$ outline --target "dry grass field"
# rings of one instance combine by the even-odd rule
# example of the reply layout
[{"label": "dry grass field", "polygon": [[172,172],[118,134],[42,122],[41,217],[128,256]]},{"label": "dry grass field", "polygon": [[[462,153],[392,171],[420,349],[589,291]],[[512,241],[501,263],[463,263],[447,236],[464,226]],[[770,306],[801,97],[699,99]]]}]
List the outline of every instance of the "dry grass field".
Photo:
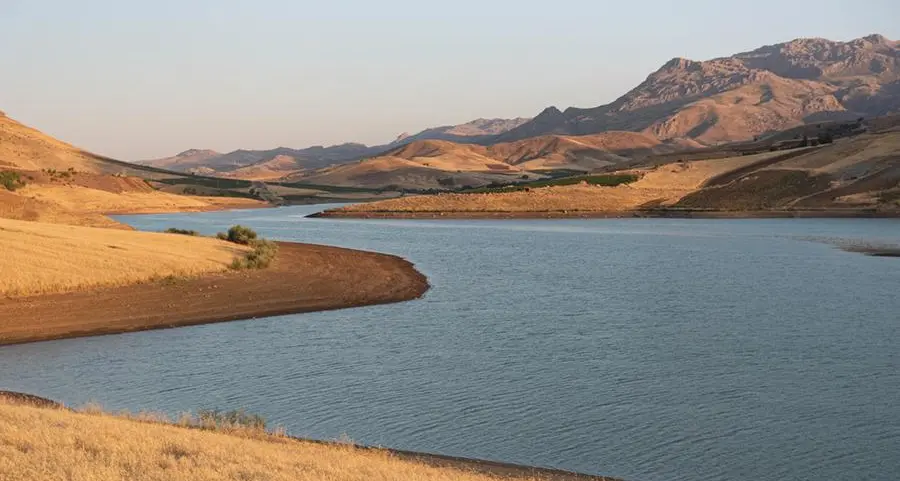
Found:
[{"label": "dry grass field", "polygon": [[639,181],[614,187],[579,185],[538,188],[523,191],[474,194],[445,194],[430,196],[413,196],[350,206],[326,212],[325,216],[364,216],[368,213],[378,213],[381,217],[417,213],[581,213],[612,213],[652,207],[719,209],[731,211],[760,211],[770,209],[877,209],[884,213],[896,212],[900,201],[900,135],[896,132],[862,135],[823,146],[716,159],[669,163],[652,167],[636,168],[629,171],[640,175]]},{"label": "dry grass field", "polygon": [[610,212],[634,209],[649,202],[672,203],[698,188],[707,180],[718,175],[774,155],[767,153],[758,155],[714,160],[667,164],[653,170],[639,171],[641,178],[637,182],[613,187],[586,185],[559,186],[504,193],[464,194],[443,194],[432,196],[412,196],[370,203],[351,205],[338,210],[344,212],[396,212],[400,213],[421,212],[573,212]]},{"label": "dry grass field", "polygon": [[58,205],[69,212],[82,213],[109,213],[122,212],[138,214],[145,213],[196,211],[208,210],[219,205],[250,208],[262,205],[261,201],[245,198],[223,197],[202,197],[178,195],[150,190],[113,192],[74,185],[30,185],[16,191],[20,195],[41,201]]},{"label": "dry grass field", "polygon": [[6,116],[0,111],[0,170],[6,167],[28,170],[38,170],[48,168],[63,170],[70,168],[85,172],[99,172],[103,170],[102,164],[92,155],[64,142],[58,140],[30,127],[24,125]]},{"label": "dry grass field", "polygon": [[571,477],[541,477],[480,474],[472,470],[433,466],[399,457],[386,451],[360,449],[352,446],[328,445],[301,441],[247,429],[202,430],[161,423],[158,415],[140,415],[129,418],[100,414],[0,403],[0,481],[197,481],[230,480],[253,481],[382,481],[393,480],[438,481],[483,481],[503,479],[575,479]]},{"label": "dry grass field", "polygon": [[172,276],[190,276],[226,270],[234,258],[242,253],[245,248],[214,239],[168,234],[137,232],[0,219],[0,243],[3,247],[3,260],[0,264],[0,296],[18,296],[67,291],[90,287],[123,285]]}]

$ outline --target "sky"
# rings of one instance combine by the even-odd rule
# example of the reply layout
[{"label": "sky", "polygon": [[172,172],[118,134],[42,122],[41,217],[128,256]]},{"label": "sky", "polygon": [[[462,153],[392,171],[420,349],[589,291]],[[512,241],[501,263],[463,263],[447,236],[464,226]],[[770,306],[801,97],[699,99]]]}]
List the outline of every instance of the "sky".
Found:
[{"label": "sky", "polygon": [[547,107],[594,107],[617,99],[674,56],[701,60],[728,55],[803,36],[847,40],[875,33],[900,40],[900,3],[895,0],[757,0],[739,3],[705,0],[602,1],[598,0],[455,0],[449,3],[426,0],[244,0],[80,0],[0,0],[0,109],[13,118],[93,152],[125,160],[166,157],[194,147],[222,151],[327,145],[346,142],[387,143],[399,134],[481,118],[534,116]]}]

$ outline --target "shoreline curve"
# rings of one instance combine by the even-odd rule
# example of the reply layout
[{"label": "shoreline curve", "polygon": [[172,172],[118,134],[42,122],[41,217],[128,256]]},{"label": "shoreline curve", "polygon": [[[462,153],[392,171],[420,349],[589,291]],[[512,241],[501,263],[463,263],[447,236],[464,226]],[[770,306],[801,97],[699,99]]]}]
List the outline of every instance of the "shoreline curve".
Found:
[{"label": "shoreline curve", "polygon": [[408,261],[397,256],[321,245],[279,242],[279,252],[272,266],[261,270],[219,273],[188,279],[180,279],[27,297],[0,299],[0,346],[14,344],[187,326],[409,301],[423,296],[430,287],[426,278]]}]

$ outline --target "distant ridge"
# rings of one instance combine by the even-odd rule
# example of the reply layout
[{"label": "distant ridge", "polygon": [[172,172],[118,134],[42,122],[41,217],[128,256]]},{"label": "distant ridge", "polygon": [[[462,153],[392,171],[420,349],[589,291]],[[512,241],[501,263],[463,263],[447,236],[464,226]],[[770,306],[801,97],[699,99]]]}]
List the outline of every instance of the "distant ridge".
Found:
[{"label": "distant ridge", "polygon": [[517,140],[547,134],[583,135],[610,130],[644,131],[662,138],[688,137],[707,143],[743,140],[772,131],[782,130],[808,122],[884,115],[900,111],[900,43],[876,34],[846,42],[837,42],[825,39],[798,39],[731,56],[704,61],[675,58],[667,62],[638,86],[610,104],[588,109],[571,108],[561,111],[552,106],[530,121],[488,141],[492,143]]}]

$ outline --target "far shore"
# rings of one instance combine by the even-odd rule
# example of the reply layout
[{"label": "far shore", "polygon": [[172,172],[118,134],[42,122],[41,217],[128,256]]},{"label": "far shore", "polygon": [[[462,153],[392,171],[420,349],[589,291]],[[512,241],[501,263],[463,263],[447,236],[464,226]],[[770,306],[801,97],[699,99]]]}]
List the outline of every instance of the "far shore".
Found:
[{"label": "far shore", "polygon": [[0,345],[12,344],[185,326],[406,301],[421,297],[429,288],[427,280],[410,262],[395,256],[327,246],[279,242],[279,253],[273,265],[266,269],[212,274],[196,278],[172,279],[125,286],[16,298],[0,299]]},{"label": "far shore", "polygon": [[691,209],[652,209],[613,211],[438,211],[372,211],[331,209],[306,216],[312,218],[392,219],[571,219],[649,218],[722,219],[765,218],[900,218],[900,211],[879,211],[871,209],[832,209],[810,210],[736,210],[732,211]]}]

